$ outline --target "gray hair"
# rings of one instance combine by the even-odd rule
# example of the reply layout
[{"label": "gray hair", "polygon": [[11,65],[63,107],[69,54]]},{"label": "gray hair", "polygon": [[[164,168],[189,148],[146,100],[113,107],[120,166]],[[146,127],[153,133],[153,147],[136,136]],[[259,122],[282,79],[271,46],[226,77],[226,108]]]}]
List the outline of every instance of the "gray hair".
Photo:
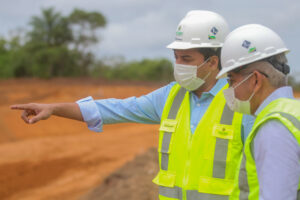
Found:
[{"label": "gray hair", "polygon": [[287,74],[288,74],[290,70],[288,65],[287,64],[287,59],[284,52],[270,57],[250,64],[242,68],[245,68],[240,71],[242,75],[243,74],[249,74],[256,70],[267,76],[268,79],[271,85],[276,88],[282,87],[287,85]]}]

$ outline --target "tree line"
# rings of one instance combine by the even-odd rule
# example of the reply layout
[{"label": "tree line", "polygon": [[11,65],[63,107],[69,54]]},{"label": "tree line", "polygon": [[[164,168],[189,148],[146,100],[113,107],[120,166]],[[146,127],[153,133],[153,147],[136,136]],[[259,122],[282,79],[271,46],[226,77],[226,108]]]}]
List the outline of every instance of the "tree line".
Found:
[{"label": "tree line", "polygon": [[[38,16],[32,16],[28,24],[29,30],[23,30],[12,36],[8,39],[0,36],[0,78],[38,77],[39,78],[66,77],[92,77],[109,79],[113,80],[117,79],[128,80],[142,80],[155,81],[160,80],[169,81],[173,80],[173,71],[172,64],[169,60],[164,58],[154,59],[144,59],[140,61],[133,61],[125,62],[124,59],[115,60],[115,58],[110,58],[108,63],[96,58],[94,54],[90,51],[90,47],[99,43],[101,38],[96,34],[99,29],[105,28],[107,21],[104,15],[99,12],[89,12],[79,9],[74,9],[70,14],[66,16],[52,8],[41,9],[41,14]],[[300,82],[295,79],[295,77],[290,77],[289,82],[295,90],[300,91]]]},{"label": "tree line", "polygon": [[120,62],[110,62],[110,64],[101,60],[97,59],[90,49],[94,45],[99,43],[100,39],[96,34],[99,29],[104,28],[108,24],[105,16],[98,12],[89,12],[75,8],[70,14],[66,16],[52,8],[42,9],[40,16],[32,16],[28,25],[30,29],[21,31],[7,39],[3,37],[0,38],[0,78],[29,77],[49,78],[56,77],[70,77],[87,76],[111,79],[138,80],[172,80],[173,73],[172,64],[169,60],[163,58],[159,59],[145,59],[140,61]]}]

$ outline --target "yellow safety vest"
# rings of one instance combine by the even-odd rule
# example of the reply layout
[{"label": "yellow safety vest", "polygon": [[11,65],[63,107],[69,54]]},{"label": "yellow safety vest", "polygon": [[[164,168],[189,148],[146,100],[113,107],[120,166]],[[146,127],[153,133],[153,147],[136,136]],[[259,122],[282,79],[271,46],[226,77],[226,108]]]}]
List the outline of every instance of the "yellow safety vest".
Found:
[{"label": "yellow safety vest", "polygon": [[[255,161],[252,154],[251,147],[253,141],[255,137],[260,126],[264,124],[267,120],[278,120],[293,134],[297,141],[300,146],[300,102],[295,100],[285,98],[281,98],[273,101],[262,110],[257,117],[252,130],[247,139],[245,143],[245,147],[244,152],[239,165],[239,169],[237,173],[236,178],[234,189],[231,196],[230,195],[230,200],[259,200],[259,185],[256,168]],[[300,199],[299,194],[297,199]]]},{"label": "yellow safety vest", "polygon": [[217,94],[211,103],[206,112],[198,124],[193,135],[190,130],[190,93],[177,84],[172,88],[168,97],[163,111],[161,120],[158,150],[160,171],[153,181],[159,186],[159,196],[160,200],[172,200],[176,199],[185,200],[228,200],[233,188],[233,183],[235,174],[242,151],[243,145],[241,137],[242,114],[232,112],[226,104],[222,91],[229,86],[227,85]]}]

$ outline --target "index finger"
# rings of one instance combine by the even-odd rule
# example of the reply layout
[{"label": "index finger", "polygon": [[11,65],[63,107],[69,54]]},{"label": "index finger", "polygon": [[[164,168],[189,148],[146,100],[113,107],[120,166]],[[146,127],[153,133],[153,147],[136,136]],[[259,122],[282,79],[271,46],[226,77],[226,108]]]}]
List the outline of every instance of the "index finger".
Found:
[{"label": "index finger", "polygon": [[14,105],[11,105],[10,108],[13,109],[20,110],[33,109],[33,105],[29,104],[18,104]]}]

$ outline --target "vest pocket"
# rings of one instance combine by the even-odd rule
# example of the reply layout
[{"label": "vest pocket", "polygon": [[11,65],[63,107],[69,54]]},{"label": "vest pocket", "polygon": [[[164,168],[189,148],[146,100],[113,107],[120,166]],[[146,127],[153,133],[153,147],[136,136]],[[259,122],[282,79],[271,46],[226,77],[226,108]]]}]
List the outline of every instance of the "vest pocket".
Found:
[{"label": "vest pocket", "polygon": [[175,186],[176,174],[175,172],[166,171],[162,170],[160,170],[156,177],[153,179],[153,183],[154,183],[160,186],[170,187],[174,187]]},{"label": "vest pocket", "polygon": [[233,139],[234,133],[234,129],[232,125],[219,124],[215,124],[213,128],[212,135],[219,138],[226,139]]},{"label": "vest pocket", "polygon": [[207,137],[208,141],[205,149],[204,158],[207,160],[222,161],[226,162],[227,161],[229,162],[231,159],[231,155],[232,141],[234,137],[234,127],[231,125],[219,124],[215,124],[213,127],[211,135]]},{"label": "vest pocket", "polygon": [[177,124],[177,120],[168,119],[164,119],[161,124],[159,129],[162,137],[162,142],[158,149],[158,152],[165,154],[170,154],[172,146],[173,137],[173,133],[175,132]]},{"label": "vest pocket", "polygon": [[215,194],[220,195],[230,195],[233,189],[234,183],[234,181],[232,180],[221,179],[217,178],[209,177],[200,177],[199,181],[199,185],[198,192],[203,193]]},{"label": "vest pocket", "polygon": [[207,178],[215,178],[218,180],[224,180],[229,177],[231,177],[231,173],[232,163],[233,159],[231,158],[232,150],[232,143],[234,131],[234,127],[231,125],[215,124],[212,129],[211,133],[207,138],[207,143],[204,152],[204,164],[203,166],[206,172]]},{"label": "vest pocket", "polygon": [[169,132],[175,132],[177,124],[177,120],[169,119],[164,119],[161,124],[159,129],[160,131]]}]

